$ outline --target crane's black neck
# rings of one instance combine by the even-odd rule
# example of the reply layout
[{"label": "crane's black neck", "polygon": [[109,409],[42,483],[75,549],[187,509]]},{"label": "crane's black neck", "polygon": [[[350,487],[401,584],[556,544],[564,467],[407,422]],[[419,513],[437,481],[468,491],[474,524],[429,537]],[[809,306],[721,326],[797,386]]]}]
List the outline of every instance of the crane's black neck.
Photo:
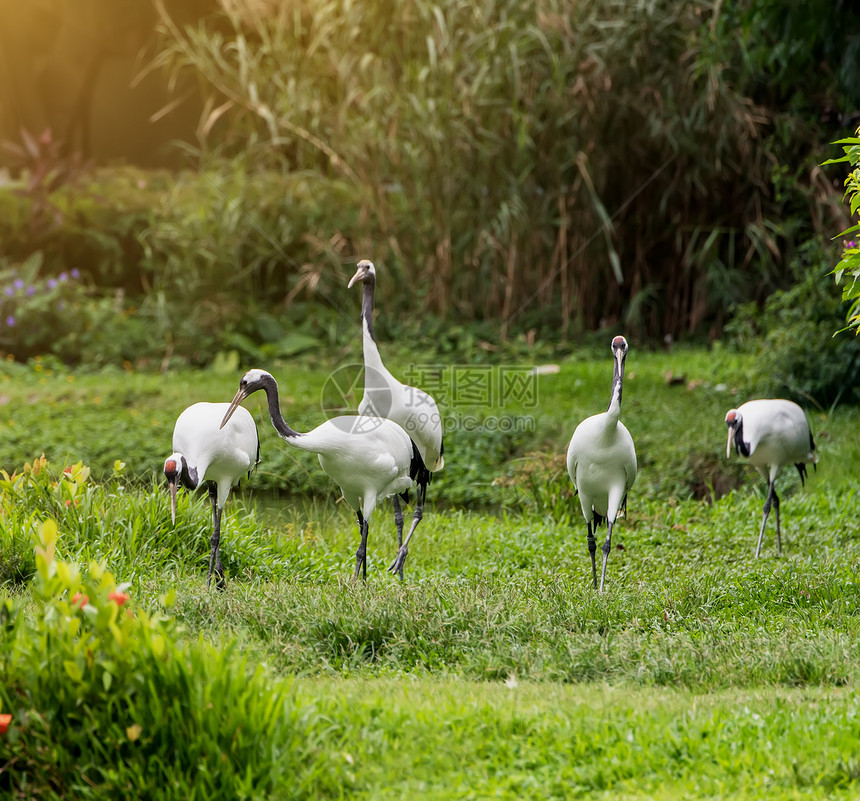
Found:
[{"label": "crane's black neck", "polygon": [[275,380],[272,376],[268,375],[261,378],[261,385],[265,392],[267,397],[269,415],[273,426],[282,438],[287,439],[292,439],[301,436],[300,432],[293,430],[285,420],[281,413],[279,403],[279,393],[277,384]]},{"label": "crane's black neck", "polygon": [[375,278],[372,274],[366,276],[362,282],[363,286],[362,303],[362,319],[366,326],[371,339],[375,342],[375,337],[373,327],[373,313],[375,285]]},{"label": "crane's black neck", "polygon": [[198,471],[196,467],[190,467],[187,462],[186,458],[183,453],[180,459],[180,463],[177,467],[175,473],[168,474],[168,479],[177,481],[186,489],[192,491],[196,489],[199,484]]},{"label": "crane's black neck", "polygon": [[191,467],[186,464],[183,471],[182,482],[185,487],[192,490],[196,489],[199,485],[199,479],[197,467]]}]

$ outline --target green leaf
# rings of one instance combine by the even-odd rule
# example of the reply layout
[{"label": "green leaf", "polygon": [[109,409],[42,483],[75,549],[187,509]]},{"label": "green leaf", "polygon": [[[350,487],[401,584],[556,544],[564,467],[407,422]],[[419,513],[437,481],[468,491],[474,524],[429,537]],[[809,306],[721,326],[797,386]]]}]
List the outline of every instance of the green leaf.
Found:
[{"label": "green leaf", "polygon": [[79,683],[83,678],[83,674],[81,669],[77,662],[72,660],[65,660],[63,663],[65,671],[72,680]]}]

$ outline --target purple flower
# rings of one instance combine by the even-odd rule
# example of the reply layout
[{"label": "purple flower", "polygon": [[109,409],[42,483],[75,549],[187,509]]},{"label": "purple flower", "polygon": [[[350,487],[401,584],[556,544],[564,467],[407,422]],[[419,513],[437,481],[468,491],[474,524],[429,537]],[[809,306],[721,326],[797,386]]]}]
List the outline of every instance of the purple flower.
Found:
[{"label": "purple flower", "polygon": [[47,285],[49,289],[53,289],[57,287],[58,283],[56,279],[52,278],[51,278],[47,280]]},{"label": "purple flower", "polygon": [[64,271],[60,273],[58,277],[60,282],[64,282],[68,280],[68,273]]},{"label": "purple flower", "polygon": [[12,296],[14,293],[14,289],[11,287],[6,287],[5,291],[4,289],[4,294],[7,296]]},{"label": "purple flower", "polygon": [[15,325],[15,320],[14,316],[10,315],[6,317],[6,325],[9,327],[14,327]]},{"label": "purple flower", "polygon": [[33,295],[36,291],[36,290],[35,286],[27,286],[26,293],[28,296]]},{"label": "purple flower", "polygon": [[80,276],[80,272],[77,268],[73,268],[71,272],[71,277],[74,279],[78,279]]},{"label": "purple flower", "polygon": [[23,288],[24,287],[24,283],[22,279],[18,278],[13,283],[14,288],[19,290]]}]

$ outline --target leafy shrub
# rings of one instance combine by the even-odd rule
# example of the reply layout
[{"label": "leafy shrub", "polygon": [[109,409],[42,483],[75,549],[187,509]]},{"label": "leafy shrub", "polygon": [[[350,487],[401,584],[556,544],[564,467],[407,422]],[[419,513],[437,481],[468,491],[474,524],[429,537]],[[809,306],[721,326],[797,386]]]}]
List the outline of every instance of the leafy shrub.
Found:
[{"label": "leafy shrub", "polygon": [[0,349],[21,362],[36,356],[51,355],[68,364],[85,364],[90,367],[158,357],[162,353],[155,348],[145,322],[139,317],[121,289],[101,289],[86,281],[78,267],[55,275],[46,274],[44,253],[37,251],[20,264],[0,260]]},{"label": "leafy shrub", "polygon": [[[170,798],[205,796],[214,800],[253,797],[305,798],[339,793],[348,779],[340,761],[317,746],[314,732],[318,718],[312,708],[303,708],[290,694],[288,682],[274,680],[262,667],[251,668],[231,644],[218,649],[198,641],[185,648],[178,645],[176,628],[162,612],[147,613],[136,604],[129,589],[95,561],[83,575],[76,566],[56,559],[57,525],[49,519],[40,526],[40,544],[35,548],[37,572],[30,609],[23,598],[0,598],[0,711],[12,717],[0,742],[0,792],[22,797],[77,798],[131,797]],[[170,605],[171,592],[161,602]]]},{"label": "leafy shrub", "polygon": [[[851,302],[846,315],[849,329],[853,329],[855,334],[860,333],[860,245],[857,240],[860,236],[860,224],[853,224],[840,235],[845,238],[841,258],[834,271],[837,283],[843,284],[843,300]],[[844,199],[848,202],[851,220],[855,221],[860,205],[860,127],[855,136],[840,140],[835,143],[843,146],[844,157],[828,160],[824,164],[847,163],[852,167],[844,182],[845,188]]]},{"label": "leafy shrub", "polygon": [[791,274],[795,284],[770,296],[761,311],[754,302],[738,307],[735,318],[727,328],[735,343],[754,352],[756,359],[754,371],[748,378],[749,391],[762,395],[786,397],[802,402],[812,402],[825,407],[838,402],[857,401],[855,388],[860,380],[860,342],[856,338],[832,334],[841,326],[845,313],[839,290],[825,278],[832,263],[832,254],[818,242],[811,241],[799,251],[791,266]]}]

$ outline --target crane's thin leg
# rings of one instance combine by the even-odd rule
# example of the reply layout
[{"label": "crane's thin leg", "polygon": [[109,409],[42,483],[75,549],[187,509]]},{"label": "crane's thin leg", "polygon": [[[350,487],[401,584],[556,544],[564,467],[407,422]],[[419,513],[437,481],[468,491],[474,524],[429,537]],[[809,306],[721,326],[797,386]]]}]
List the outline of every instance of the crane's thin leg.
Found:
[{"label": "crane's thin leg", "polygon": [[216,578],[216,587],[223,590],[226,586],[223,568],[220,557],[220,537],[222,510],[217,504],[217,487],[213,484],[209,484],[209,493],[212,504],[213,516],[213,533],[210,542],[211,549],[210,551],[209,570],[207,580],[207,586],[211,586],[211,579],[214,571]]},{"label": "crane's thin leg", "polygon": [[599,591],[602,593],[604,588],[605,577],[608,557],[611,549],[611,541],[613,522],[607,519],[607,525],[608,531],[606,539],[602,547],[603,558],[602,563],[602,567]]},{"label": "crane's thin leg", "polygon": [[781,542],[780,519],[779,508],[780,504],[778,496],[774,487],[773,492],[773,503],[776,519],[776,526],[778,549],[778,556],[782,556]]},{"label": "crane's thin leg", "polygon": [[403,579],[403,568],[408,552],[408,545],[415,531],[423,516],[423,508],[426,496],[426,484],[418,484],[416,492],[416,504],[411,527],[404,542],[400,545],[397,556],[388,569],[388,572],[397,573],[402,581]]},{"label": "crane's thin leg", "polygon": [[773,482],[769,481],[768,486],[768,492],[763,509],[763,518],[755,554],[755,558],[758,559],[759,557],[765,526],[768,518],[775,493],[774,490]]},{"label": "crane's thin leg", "polygon": [[356,554],[356,566],[354,576],[354,580],[358,579],[360,573],[363,569],[363,578],[366,582],[366,552],[368,532],[368,523],[364,518],[360,511],[356,513],[361,535],[361,541]]},{"label": "crane's thin leg", "polygon": [[593,521],[588,521],[588,532],[587,539],[589,554],[590,552],[593,580],[593,586],[596,591],[598,587],[595,558],[596,550],[596,543],[594,535]]},{"label": "crane's thin leg", "polygon": [[396,495],[393,496],[393,501],[395,517],[395,522],[398,539],[398,548],[402,546],[403,538],[403,528],[404,518],[400,503],[400,498]]}]

